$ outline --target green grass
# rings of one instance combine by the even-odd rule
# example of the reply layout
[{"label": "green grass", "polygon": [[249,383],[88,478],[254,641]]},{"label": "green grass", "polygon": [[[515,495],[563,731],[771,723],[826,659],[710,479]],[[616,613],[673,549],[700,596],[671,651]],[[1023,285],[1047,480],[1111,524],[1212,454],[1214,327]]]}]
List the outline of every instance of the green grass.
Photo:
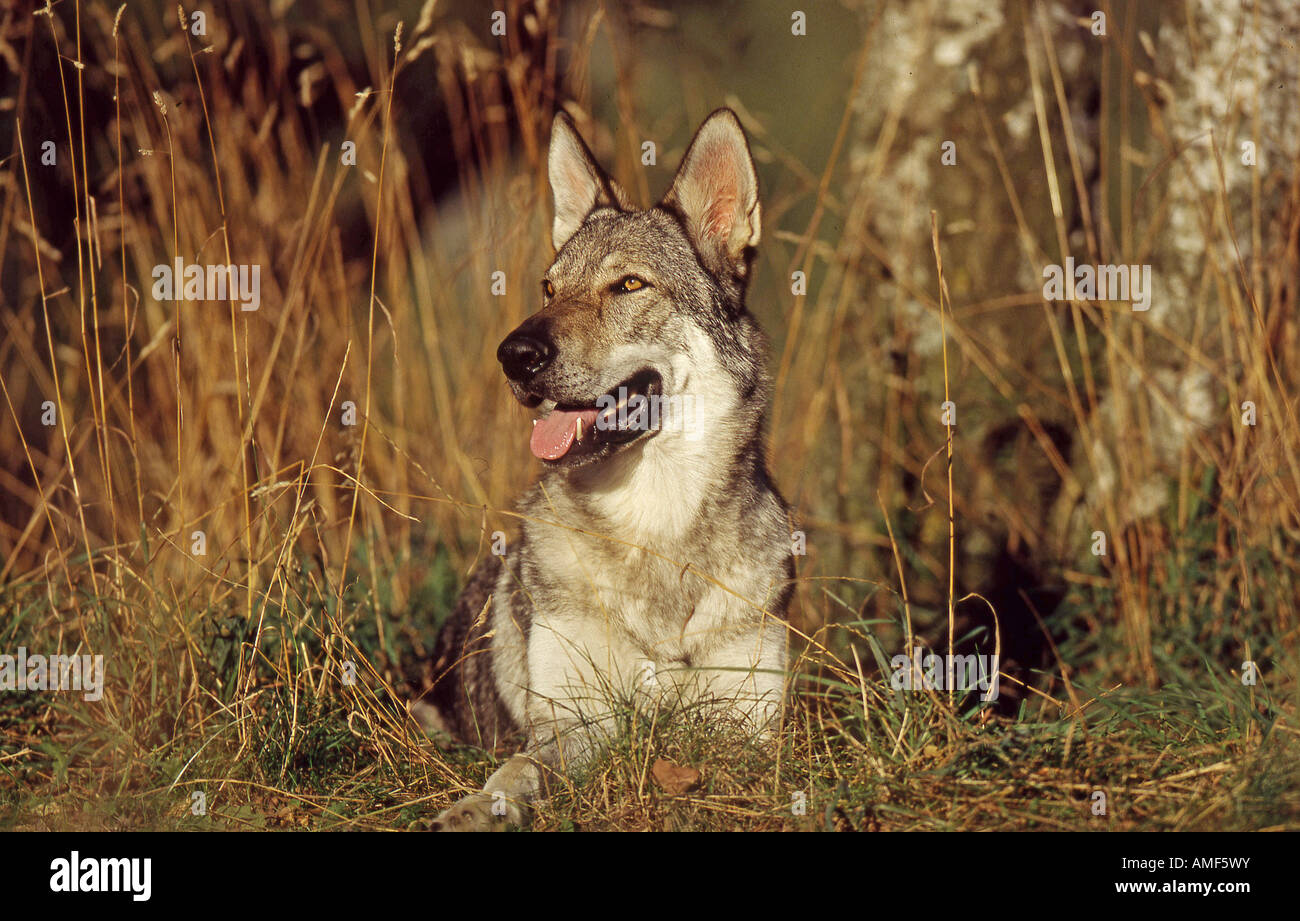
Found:
[{"label": "green grass", "polygon": [[[1156,644],[1167,680],[1155,691],[1116,685],[1099,666],[1072,668],[1072,695],[1083,707],[1031,693],[1013,717],[996,715],[970,697],[950,701],[944,692],[890,690],[881,637],[902,623],[846,619],[817,638],[823,649],[801,658],[784,726],[775,741],[760,743],[693,706],[650,712],[623,700],[609,704],[615,731],[597,760],[571,771],[536,810],[536,830],[676,830],[1247,829],[1300,827],[1300,751],[1293,728],[1295,676],[1264,663],[1260,683],[1244,687],[1238,673],[1207,660],[1203,635],[1189,641],[1175,624]],[[108,650],[111,687],[102,706],[85,704],[77,694],[0,694],[0,827],[11,829],[421,829],[456,796],[480,784],[505,755],[424,738],[405,714],[402,687],[455,591],[444,553],[433,553],[414,614],[393,608],[383,589],[359,582],[344,596],[353,613],[332,642],[351,635],[359,683],[351,689],[335,679],[321,628],[332,602],[304,597],[265,611],[255,683],[240,693],[239,648],[253,637],[236,605],[226,616],[191,611],[191,639],[160,633],[157,645],[114,632],[127,621],[120,605],[83,603],[94,648]],[[15,584],[6,589],[0,613],[4,648],[51,649],[62,627],[48,605],[47,585]],[[688,790],[666,790],[653,771],[659,760],[699,771],[699,781]],[[1065,637],[1059,648],[1105,663],[1109,638]],[[194,662],[197,691],[189,693],[184,662]],[[196,791],[206,796],[206,815],[191,814]],[[1060,690],[1059,674],[1043,674],[1038,685]],[[1105,794],[1105,815],[1093,814],[1096,791]],[[859,684],[850,645],[855,645],[865,680]],[[154,611],[155,619],[178,616],[180,609]]]}]

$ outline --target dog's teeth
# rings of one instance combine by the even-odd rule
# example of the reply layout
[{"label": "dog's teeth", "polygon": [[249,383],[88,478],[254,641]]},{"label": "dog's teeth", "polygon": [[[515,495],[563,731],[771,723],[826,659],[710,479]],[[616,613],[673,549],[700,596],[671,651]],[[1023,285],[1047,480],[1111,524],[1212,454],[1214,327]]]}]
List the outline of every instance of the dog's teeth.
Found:
[{"label": "dog's teeth", "polygon": [[538,419],[533,419],[531,424],[535,427],[538,424],[540,420]]},{"label": "dog's teeth", "polygon": [[577,421],[576,432],[576,441],[581,441],[583,436],[583,423],[580,417]]}]

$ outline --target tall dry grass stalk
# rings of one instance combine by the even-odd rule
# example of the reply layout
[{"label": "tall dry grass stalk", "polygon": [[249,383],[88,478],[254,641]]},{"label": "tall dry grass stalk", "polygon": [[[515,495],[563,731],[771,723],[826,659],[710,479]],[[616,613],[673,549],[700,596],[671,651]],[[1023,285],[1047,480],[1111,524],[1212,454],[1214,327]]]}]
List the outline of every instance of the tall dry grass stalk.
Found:
[{"label": "tall dry grass stalk", "polygon": [[[211,37],[192,35],[186,10],[74,2],[5,21],[5,58],[18,66],[12,148],[0,176],[0,279],[6,300],[0,337],[0,484],[4,488],[0,575],[19,636],[55,637],[64,651],[106,648],[143,684],[106,695],[107,756],[127,768],[166,740],[158,711],[197,726],[228,719],[242,756],[260,744],[251,729],[274,699],[297,715],[302,701],[338,692],[391,767],[414,756],[443,784],[455,776],[379,698],[398,696],[399,671],[375,667],[351,637],[363,629],[384,649],[411,643],[383,613],[407,610],[438,553],[464,578],[496,530],[511,531],[510,501],[533,473],[519,443],[528,419],[497,384],[496,343],[536,307],[535,282],[549,260],[545,154],[551,117],[564,99],[608,163],[648,205],[651,191],[638,159],[640,111],[616,12],[599,3],[570,40],[554,3],[506,4],[511,29],[492,47],[428,3],[400,29],[394,13],[322,3],[319,23],[253,4],[216,5]],[[1294,382],[1300,163],[1275,167],[1285,187],[1257,187],[1248,224],[1212,195],[1200,204],[1207,234],[1252,241],[1249,260],[1205,264],[1206,291],[1191,338],[1132,323],[1121,305],[1044,304],[1035,291],[1010,295],[916,287],[869,228],[875,181],[892,162],[897,112],[862,167],[842,158],[857,89],[881,36],[869,18],[824,162],[799,163],[738,99],[709,100],[679,115],[678,136],[720,101],[742,111],[767,171],[794,178],[774,183],[752,304],[776,338],[775,472],[813,538],[800,570],[794,625],[835,676],[869,695],[857,648],[829,650],[832,622],[905,607],[907,649],[920,607],[948,612],[923,627],[955,646],[958,608],[993,629],[958,556],[964,523],[995,517],[1074,586],[1108,592],[1114,608],[1080,613],[1086,628],[1122,623],[1128,645],[1117,670],[1158,684],[1153,619],[1207,619],[1223,627],[1250,605],[1270,611],[1279,653],[1295,649],[1300,480]],[[1140,201],[1190,153],[1168,137],[1167,160],[1140,172],[1129,108],[1159,108],[1125,41],[1105,46],[1103,112],[1122,112],[1117,136],[1102,136],[1104,210],[1092,213],[1052,31],[1029,4],[1021,37],[1049,202],[1046,218],[1012,171],[977,79],[969,96],[1006,226],[1040,265],[1071,252],[1066,212],[1078,206],[1093,262],[1144,262],[1162,231],[1160,205],[1137,226]],[[1172,516],[1130,517],[1124,504],[1155,464],[1152,413],[1187,416],[1152,379],[1156,351],[1208,372],[1221,394],[1212,426],[1195,429],[1178,451]],[[938,423],[938,392],[959,402],[973,379],[1008,411],[1054,479],[1052,507],[997,467],[982,444]],[[175,261],[261,266],[261,308],[154,298],[152,271]],[[1209,502],[1216,532],[1195,565],[1215,574],[1193,594],[1154,595],[1180,534]],[[1022,356],[984,327],[986,313],[1039,306],[1055,369],[1021,374]],[[871,293],[885,272],[924,311],[943,341],[943,371],[916,359],[909,329]],[[1114,553],[1100,570],[1085,555],[1078,505],[1105,475],[1117,483],[1095,506]],[[617,123],[593,121],[592,56],[614,53]],[[932,251],[939,282],[980,271],[954,257],[938,214]],[[239,664],[227,684],[210,684],[212,636],[235,639]],[[941,451],[948,457],[946,508],[924,502],[936,488],[926,464]],[[1046,432],[1052,416],[1075,426],[1077,451],[1065,455]],[[1259,198],[1281,195],[1279,222],[1263,227]],[[820,279],[805,297],[789,294],[794,269]],[[1245,399],[1258,405],[1258,427],[1237,422]],[[346,666],[369,676],[354,686],[336,682]],[[58,151],[55,167],[40,163],[45,140]],[[1095,450],[1112,445],[1113,472]],[[1275,567],[1261,579],[1257,551]]]}]

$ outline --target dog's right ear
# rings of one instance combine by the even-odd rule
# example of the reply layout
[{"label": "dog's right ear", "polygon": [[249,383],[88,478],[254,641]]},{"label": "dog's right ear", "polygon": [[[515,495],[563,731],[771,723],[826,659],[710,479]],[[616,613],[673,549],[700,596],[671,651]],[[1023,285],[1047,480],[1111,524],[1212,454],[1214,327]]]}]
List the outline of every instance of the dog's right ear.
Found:
[{"label": "dog's right ear", "polygon": [[599,166],[579,134],[571,118],[565,113],[559,111],[554,118],[548,158],[548,173],[554,200],[555,214],[552,229],[553,246],[557,252],[576,231],[591,211],[604,206],[627,209],[626,197],[620,188]]},{"label": "dog's right ear", "polygon": [[760,208],[757,177],[747,140],[738,118],[731,109],[721,108],[711,114],[700,127],[685,154],[676,176],[662,204],[680,214],[705,265],[715,272],[745,278],[749,268],[748,256],[760,240]]}]

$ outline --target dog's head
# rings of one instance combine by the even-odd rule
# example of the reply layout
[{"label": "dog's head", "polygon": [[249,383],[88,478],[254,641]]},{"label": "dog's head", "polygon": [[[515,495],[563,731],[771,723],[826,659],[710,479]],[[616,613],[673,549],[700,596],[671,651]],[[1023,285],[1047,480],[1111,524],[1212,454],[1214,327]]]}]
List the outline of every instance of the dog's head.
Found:
[{"label": "dog's head", "polygon": [[529,442],[533,453],[551,466],[579,466],[599,461],[673,429],[691,440],[710,437],[710,429],[752,426],[752,411],[740,405],[739,393],[763,398],[763,339],[742,303],[753,250],[760,237],[760,210],[756,175],[746,139],[735,114],[726,108],[713,113],[698,130],[664,199],[645,212],[632,207],[620,187],[601,169],[566,114],[555,116],[547,169],[556,207],[551,238],[557,254],[541,282],[542,307],[502,341],[497,353],[516,399],[541,411]]}]

